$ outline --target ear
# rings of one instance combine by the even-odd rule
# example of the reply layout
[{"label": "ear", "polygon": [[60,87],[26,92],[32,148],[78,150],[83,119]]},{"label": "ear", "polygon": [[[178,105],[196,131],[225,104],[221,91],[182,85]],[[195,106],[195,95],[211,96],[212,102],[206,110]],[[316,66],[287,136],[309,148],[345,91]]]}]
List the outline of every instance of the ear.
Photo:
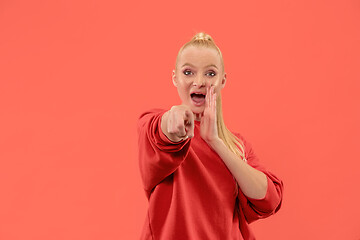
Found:
[{"label": "ear", "polygon": [[172,73],[172,80],[175,87],[177,87],[177,81],[175,73],[175,70],[173,70]]},{"label": "ear", "polygon": [[227,78],[226,73],[224,73],[224,75],[221,81],[221,88],[224,88],[226,83],[226,76]]}]

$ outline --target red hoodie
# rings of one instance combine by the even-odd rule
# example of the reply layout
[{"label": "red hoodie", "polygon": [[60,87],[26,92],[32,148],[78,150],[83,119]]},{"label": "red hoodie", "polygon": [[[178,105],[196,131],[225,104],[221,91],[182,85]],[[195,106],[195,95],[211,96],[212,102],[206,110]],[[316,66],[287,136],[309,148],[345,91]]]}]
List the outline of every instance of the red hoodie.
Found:
[{"label": "red hoodie", "polygon": [[250,198],[244,195],[239,187],[237,188],[234,178],[222,160],[200,136],[200,122],[195,120],[194,137],[177,143],[170,141],[163,133],[161,129],[161,118],[166,110],[152,110],[141,115],[138,122],[139,146],[139,166],[145,192],[149,202],[148,210],[140,240],[185,240],[189,239],[202,240],[225,240],[256,239],[249,227],[249,223],[261,218],[268,217],[279,210],[282,200],[283,184],[281,180],[261,166],[249,143],[240,134],[234,134],[244,142],[245,156],[248,164],[266,174],[268,181],[268,189],[265,197],[259,200]]}]

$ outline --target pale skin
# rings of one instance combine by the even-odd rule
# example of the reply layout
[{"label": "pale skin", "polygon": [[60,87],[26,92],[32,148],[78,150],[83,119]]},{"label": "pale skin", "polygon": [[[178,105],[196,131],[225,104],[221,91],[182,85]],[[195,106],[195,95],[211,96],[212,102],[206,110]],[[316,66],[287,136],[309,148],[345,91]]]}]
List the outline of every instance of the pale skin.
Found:
[{"label": "pale skin", "polygon": [[[254,199],[263,199],[267,191],[267,178],[265,174],[249,165],[230,150],[218,136],[216,114],[216,103],[217,95],[225,85],[226,81],[226,74],[223,70],[220,57],[215,49],[191,46],[184,49],[178,58],[178,62],[176,68],[173,72],[173,82],[178,91],[180,97],[182,101],[182,105],[176,105],[162,115],[161,124],[162,131],[172,142],[178,142],[194,136],[194,121],[200,121],[200,136],[220,157],[236,180],[243,193],[247,196]],[[190,95],[194,92],[205,94],[205,100],[203,104],[194,102]]]}]

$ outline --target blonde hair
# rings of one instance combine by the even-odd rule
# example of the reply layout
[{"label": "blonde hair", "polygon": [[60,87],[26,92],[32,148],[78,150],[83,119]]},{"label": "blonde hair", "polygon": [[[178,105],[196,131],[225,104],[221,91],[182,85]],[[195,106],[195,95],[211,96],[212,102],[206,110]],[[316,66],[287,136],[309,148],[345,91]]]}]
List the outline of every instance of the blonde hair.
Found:
[{"label": "blonde hair", "polygon": [[222,70],[224,73],[224,64],[222,54],[220,50],[215,43],[211,36],[203,32],[198,32],[200,33],[195,34],[191,40],[183,45],[180,49],[177,56],[175,66],[176,69],[179,57],[184,49],[189,46],[204,47],[212,48],[216,50],[218,52],[221,62],[222,66]]},{"label": "blonde hair", "polygon": [[[218,134],[228,148],[242,160],[246,161],[245,157],[245,153],[244,149],[243,142],[231,132],[229,131],[224,122],[222,111],[222,106],[221,95],[219,92],[216,103],[217,109],[217,124]],[[177,56],[176,61],[176,67],[178,60],[179,56],[184,49],[189,46],[208,47],[217,50],[221,60],[223,73],[224,71],[224,67],[223,58],[221,52],[210,35],[203,32],[198,32],[200,33],[195,34],[191,40],[183,45],[180,49]]]}]

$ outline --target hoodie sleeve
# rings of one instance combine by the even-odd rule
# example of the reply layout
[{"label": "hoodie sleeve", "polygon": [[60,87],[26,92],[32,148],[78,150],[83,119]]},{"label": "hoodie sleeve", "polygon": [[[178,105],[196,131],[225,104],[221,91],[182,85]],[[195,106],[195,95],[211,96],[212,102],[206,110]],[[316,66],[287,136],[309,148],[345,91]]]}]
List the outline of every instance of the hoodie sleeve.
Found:
[{"label": "hoodie sleeve", "polygon": [[174,172],[186,157],[189,150],[190,143],[190,139],[180,141],[175,143],[168,139],[161,129],[161,117],[167,111],[163,110],[152,110],[142,114],[139,118],[138,123],[138,132],[139,166],[144,188],[147,196],[149,198],[152,191],[162,180]]},{"label": "hoodie sleeve", "polygon": [[240,206],[243,212],[248,223],[250,223],[258,219],[265,218],[277,212],[280,208],[282,203],[283,193],[283,182],[276,176],[261,165],[259,160],[257,156],[256,156],[250,143],[246,141],[243,137],[237,134],[237,135],[243,142],[245,150],[245,156],[248,164],[258,170],[263,172],[267,177],[268,185],[266,194],[264,198],[260,199],[255,199],[245,196],[239,187],[238,192],[238,197]]}]

